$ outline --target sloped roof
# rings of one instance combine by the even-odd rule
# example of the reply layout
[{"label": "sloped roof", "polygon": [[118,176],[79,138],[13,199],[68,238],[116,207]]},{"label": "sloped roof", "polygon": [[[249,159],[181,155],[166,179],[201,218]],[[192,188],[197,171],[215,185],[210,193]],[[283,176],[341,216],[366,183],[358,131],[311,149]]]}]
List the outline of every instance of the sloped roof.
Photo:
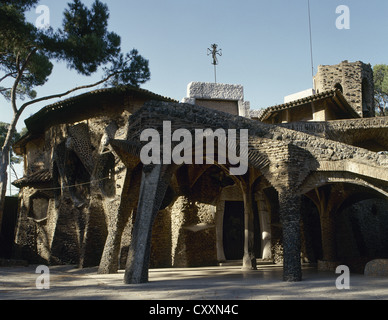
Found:
[{"label": "sloped roof", "polygon": [[350,105],[345,98],[340,90],[334,89],[336,90],[325,91],[321,93],[290,102],[283,104],[270,107],[264,110],[259,116],[258,120],[263,121],[269,118],[273,113],[277,112],[298,107],[303,105],[310,104],[314,102],[328,99],[332,99],[339,107],[348,113],[350,118],[360,118],[360,116]]},{"label": "sloped roof", "polygon": [[262,115],[265,111],[265,109],[261,109],[259,110],[250,110],[250,117],[253,119],[257,119],[261,118]]},{"label": "sloped roof", "polygon": [[28,176],[22,178],[12,183],[15,187],[20,188],[37,184],[47,183],[52,181],[52,176],[49,170],[41,170],[37,172]]},{"label": "sloped roof", "polygon": [[81,94],[77,96],[64,100],[55,103],[47,106],[42,109],[29,118],[25,120],[26,126],[30,133],[36,133],[42,131],[42,123],[52,120],[50,119],[66,116],[73,113],[79,112],[85,105],[98,104],[103,98],[110,97],[114,97],[131,94],[137,97],[145,98],[151,100],[157,100],[171,102],[177,102],[176,100],[160,95],[144,89],[131,86],[122,86],[100,89]]}]

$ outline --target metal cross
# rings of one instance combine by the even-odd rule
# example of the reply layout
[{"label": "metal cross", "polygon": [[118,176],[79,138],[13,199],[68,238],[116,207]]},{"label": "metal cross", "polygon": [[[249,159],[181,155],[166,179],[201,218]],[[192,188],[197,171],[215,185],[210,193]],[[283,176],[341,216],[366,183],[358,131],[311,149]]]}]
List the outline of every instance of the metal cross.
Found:
[{"label": "metal cross", "polygon": [[218,64],[218,57],[216,56],[222,56],[222,49],[218,49],[218,45],[216,44],[212,44],[210,49],[209,47],[208,50],[208,56],[212,55],[213,62],[211,63],[214,65],[215,77],[215,83],[217,83],[217,80],[216,67]]}]

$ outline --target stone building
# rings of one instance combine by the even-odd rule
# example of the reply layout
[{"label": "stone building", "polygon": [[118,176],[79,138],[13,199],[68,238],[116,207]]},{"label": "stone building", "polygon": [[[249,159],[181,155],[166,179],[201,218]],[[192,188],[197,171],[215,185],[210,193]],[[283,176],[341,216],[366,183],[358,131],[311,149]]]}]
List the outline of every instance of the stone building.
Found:
[{"label": "stone building", "polygon": [[350,63],[346,60],[341,63],[333,66],[319,66],[317,75],[314,79],[315,87],[317,93],[334,89],[341,91],[346,99],[355,111],[362,117],[367,117],[374,116],[375,112],[374,105],[374,90],[373,71],[370,65],[359,61],[354,63]]},{"label": "stone building", "polygon": [[[261,111],[251,111],[241,86],[199,83],[190,83],[186,98],[180,103],[145,90],[129,87],[98,90],[47,106],[25,122],[30,133],[14,145],[14,151],[25,158],[25,177],[14,183],[20,188],[19,215],[15,243],[15,257],[27,259],[32,263],[75,264],[81,267],[99,266],[99,273],[112,273],[125,267],[125,283],[147,282],[149,267],[188,267],[214,265],[230,260],[240,260],[243,268],[254,269],[258,259],[284,264],[284,281],[298,281],[302,279],[301,263],[318,263],[319,268],[333,268],[339,263],[346,263],[355,271],[360,271],[368,260],[388,257],[388,158],[383,152],[388,150],[388,117],[373,118],[373,75],[369,66],[360,62],[352,63],[344,62],[337,66],[321,66],[315,79],[316,94]],[[164,128],[166,122],[170,123],[172,132],[183,128],[193,135],[196,130],[249,130],[247,152],[248,172],[242,176],[230,176],[231,161],[222,164],[217,157],[215,163],[175,164],[158,163],[143,165],[139,158],[144,146],[141,136],[144,129],[152,129],[166,142]],[[221,139],[215,139],[216,147],[226,142]],[[230,139],[225,144],[231,148]]]}]

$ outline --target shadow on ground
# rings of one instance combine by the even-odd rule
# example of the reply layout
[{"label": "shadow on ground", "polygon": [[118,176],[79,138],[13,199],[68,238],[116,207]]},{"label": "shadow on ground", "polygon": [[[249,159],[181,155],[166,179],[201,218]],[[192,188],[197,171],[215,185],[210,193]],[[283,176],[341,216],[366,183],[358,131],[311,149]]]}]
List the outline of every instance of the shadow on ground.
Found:
[{"label": "shadow on ground", "polygon": [[282,281],[282,266],[260,266],[258,270],[254,271],[243,272],[239,267],[216,267],[185,269],[151,269],[149,275],[150,283],[138,285],[125,285],[123,281],[124,275],[123,271],[113,275],[97,275],[97,268],[84,269],[80,270],[70,266],[50,267],[50,290],[38,290],[35,283],[39,275],[35,273],[35,266],[20,268],[0,268],[0,300],[7,300],[173,300],[309,300],[388,300],[388,278],[370,278],[357,274],[352,274],[350,280],[351,290],[338,290],[335,285],[338,275],[325,272],[317,272],[316,269],[307,267],[303,269],[303,281],[295,283],[286,283]]}]

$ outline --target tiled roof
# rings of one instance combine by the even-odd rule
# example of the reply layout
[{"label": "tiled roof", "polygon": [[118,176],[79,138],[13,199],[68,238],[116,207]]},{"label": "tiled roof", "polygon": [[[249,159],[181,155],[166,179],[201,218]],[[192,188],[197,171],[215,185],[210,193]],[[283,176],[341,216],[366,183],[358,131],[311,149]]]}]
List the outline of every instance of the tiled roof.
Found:
[{"label": "tiled roof", "polygon": [[250,110],[250,117],[256,119],[262,118],[261,117],[265,111],[265,109],[260,109],[262,110]]},{"label": "tiled roof", "polygon": [[293,108],[303,105],[313,103],[313,102],[330,98],[338,97],[339,101],[348,112],[354,117],[358,118],[359,116],[353,108],[349,104],[345,98],[340,90],[331,90],[329,91],[325,91],[321,93],[283,104],[270,107],[264,110],[264,112],[259,116],[259,121],[263,121],[267,119],[272,113]]},{"label": "tiled roof", "polygon": [[21,188],[26,186],[30,186],[36,184],[47,183],[52,181],[52,176],[49,170],[41,170],[37,172],[28,176],[22,178],[14,182],[12,184],[18,188]]},{"label": "tiled roof", "polygon": [[26,125],[30,132],[38,131],[41,130],[43,123],[50,119],[58,117],[63,117],[66,113],[69,114],[75,112],[85,105],[85,102],[92,103],[99,102],[101,98],[124,94],[131,94],[153,100],[157,100],[173,102],[177,102],[176,100],[156,94],[150,91],[144,89],[131,86],[121,86],[96,90],[81,94],[77,96],[51,104],[45,107],[26,120],[25,121]]}]

